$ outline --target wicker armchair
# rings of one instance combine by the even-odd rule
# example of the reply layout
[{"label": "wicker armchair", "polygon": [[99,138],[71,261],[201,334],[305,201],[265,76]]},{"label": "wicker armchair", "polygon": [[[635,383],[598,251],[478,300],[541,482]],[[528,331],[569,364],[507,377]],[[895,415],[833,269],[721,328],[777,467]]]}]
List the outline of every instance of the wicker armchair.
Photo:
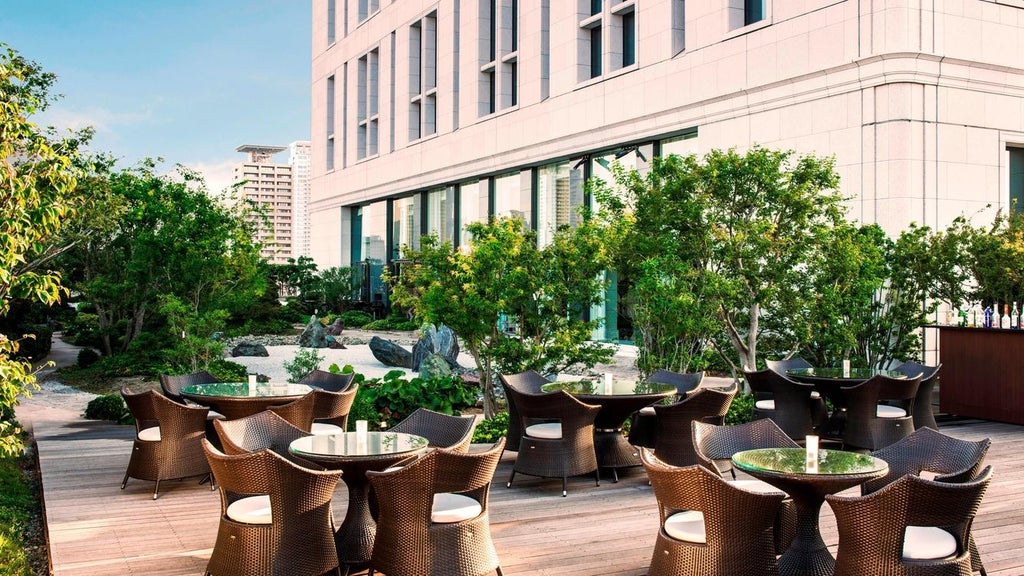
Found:
[{"label": "wicker armchair", "polygon": [[[655,447],[655,439],[657,428],[656,414],[652,406],[647,406],[636,412],[631,416],[630,429],[628,436],[628,441],[631,445],[651,448]],[[677,391],[676,401],[682,400],[685,396],[698,388],[704,377],[704,372],[690,373],[680,373],[662,369],[657,369],[647,378],[647,382],[669,384],[675,386]]]},{"label": "wicker armchair", "polygon": [[173,375],[161,374],[159,377],[160,384],[164,395],[174,401],[180,404],[190,404],[191,402],[184,398],[181,394],[182,388],[192,385],[208,384],[221,382],[221,381],[207,371],[200,371],[194,373],[182,375]]},{"label": "wicker armchair", "polygon": [[[777,488],[758,479],[736,480],[735,471],[731,463],[732,455],[741,451],[754,449],[799,446],[770,419],[760,419],[743,424],[728,426],[721,426],[693,421],[692,426],[693,441],[697,456],[698,464],[712,471],[723,474],[726,469],[731,473],[735,485],[741,488],[757,492],[782,492]],[[775,551],[780,554],[788,548],[796,534],[797,526],[796,507],[788,496],[782,503],[774,525]]]},{"label": "wicker armchair", "polygon": [[516,472],[539,477],[560,477],[562,481],[562,496],[567,496],[567,477],[593,472],[596,485],[600,485],[597,459],[594,444],[594,420],[601,407],[583,403],[564,391],[551,393],[533,394],[520,393],[511,387],[506,387],[506,393],[510,394],[518,408],[520,425],[523,430],[520,447],[507,484],[510,488]]},{"label": "wicker armchair", "polygon": [[942,365],[932,366],[924,365],[914,361],[906,361],[893,369],[910,377],[920,374],[921,378],[914,401],[913,412],[913,418],[915,429],[928,428],[938,430],[932,407],[932,398],[935,385],[938,379],[938,375]]},{"label": "wicker armchair", "polygon": [[[988,438],[973,442],[954,438],[928,428],[920,428],[910,435],[886,447],[872,453],[872,455],[889,463],[889,470],[886,476],[869,481],[861,485],[862,495],[867,495],[884,487],[905,475],[920,475],[923,471],[935,474],[935,480],[948,483],[961,483],[976,477],[982,466],[991,442]],[[985,575],[985,569],[973,537],[969,537],[969,545],[972,557],[972,569]]]},{"label": "wicker armchair", "polygon": [[237,455],[225,455],[206,441],[203,446],[220,491],[221,510],[218,534],[205,574],[215,576],[318,576],[327,572],[340,574],[331,506],[331,499],[342,472],[311,470],[297,465],[269,450]]},{"label": "wicker armchair", "polygon": [[813,385],[796,382],[773,370],[768,369],[759,371],[743,371],[743,375],[755,396],[755,402],[751,419],[770,418],[792,439],[801,440],[814,431],[815,425],[815,405],[822,402],[821,398],[812,398]]},{"label": "wicker armchair", "polygon": [[[855,386],[841,388],[846,405],[846,418],[843,430],[843,446],[871,450],[878,450],[914,432],[913,405],[920,379],[920,375],[913,378],[900,379],[877,375]],[[884,400],[893,404],[882,404]]]},{"label": "wicker armchair", "polygon": [[856,497],[829,495],[825,499],[834,510],[839,534],[839,541],[834,576],[860,576],[868,574],[885,574],[894,576],[923,574],[961,576],[971,574],[970,528],[992,476],[990,466],[974,479],[964,483],[944,483],[908,475],[867,496]]},{"label": "wicker armchair", "polygon": [[296,427],[277,414],[269,411],[263,411],[256,414],[233,420],[215,421],[214,426],[226,453],[232,455],[244,454],[267,449],[293,460],[288,451],[289,444],[294,440],[310,434]]},{"label": "wicker armchair", "polygon": [[267,410],[280,416],[296,427],[308,433],[312,432],[311,431],[317,408],[317,397],[312,391],[297,399],[282,405],[269,406]]},{"label": "wicker armchair", "polygon": [[354,373],[334,373],[316,369],[304,376],[298,383],[334,392],[341,392],[346,390],[351,384],[354,377]]},{"label": "wicker armchair", "polygon": [[498,374],[501,382],[508,406],[509,421],[506,438],[505,450],[516,452],[519,448],[523,431],[519,414],[513,395],[509,391],[509,387],[521,393],[534,394],[542,393],[541,386],[549,382],[545,377],[535,371],[531,370],[515,374]]},{"label": "wicker armchair", "polygon": [[314,396],[314,418],[310,432],[315,435],[324,435],[346,432],[348,417],[360,385],[356,384],[340,392],[336,392],[325,389],[315,388],[310,394]]},{"label": "wicker armchair", "polygon": [[778,567],[774,548],[773,523],[784,496],[781,492],[757,493],[737,488],[702,466],[674,467],[659,461],[646,448],[640,448],[641,459],[650,479],[659,507],[660,527],[648,572],[648,576],[685,576],[696,575],[767,576],[778,575]]},{"label": "wicker armchair", "polygon": [[785,375],[787,370],[796,369],[812,368],[813,366],[810,362],[800,357],[794,357],[792,358],[777,360],[766,360],[765,362],[768,369],[780,374]]},{"label": "wicker armchair", "polygon": [[122,491],[126,486],[129,478],[155,481],[153,500],[158,497],[161,480],[203,476],[204,481],[209,475],[210,470],[202,450],[201,442],[204,437],[208,409],[203,407],[192,407],[177,403],[152,390],[136,393],[126,387],[121,389],[121,394],[135,421],[136,432],[131,455],[121,486]]},{"label": "wicker armchair", "polygon": [[397,432],[414,434],[427,438],[430,447],[445,448],[458,452],[467,452],[476,426],[476,419],[471,416],[456,416],[445,414],[422,408],[418,408],[411,414],[391,428],[391,432]]},{"label": "wicker armchair", "polygon": [[700,388],[681,401],[666,405],[655,405],[657,424],[657,430],[654,449],[654,454],[660,461],[673,466],[690,466],[698,463],[692,437],[691,422],[697,421],[722,425],[730,405],[737,392],[737,388],[735,384],[728,388]]},{"label": "wicker armchair", "polygon": [[488,500],[490,485],[505,441],[501,439],[485,452],[464,453],[447,450],[436,450],[403,467],[383,472],[368,471],[367,475],[380,505],[369,576],[377,569],[391,576],[420,576],[430,574],[443,574],[447,576],[475,576],[494,571],[501,576],[498,557],[490,535]]}]

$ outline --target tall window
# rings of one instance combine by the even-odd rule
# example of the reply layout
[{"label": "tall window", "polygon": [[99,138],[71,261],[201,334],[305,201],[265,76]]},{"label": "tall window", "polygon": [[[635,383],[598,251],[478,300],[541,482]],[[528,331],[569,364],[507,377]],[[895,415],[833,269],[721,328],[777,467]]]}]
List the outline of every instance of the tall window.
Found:
[{"label": "tall window", "polygon": [[436,235],[441,242],[454,242],[454,188],[450,186],[429,191],[427,195],[427,233]]},{"label": "tall window", "polygon": [[358,96],[357,119],[357,158],[361,159],[378,154],[379,89],[379,65],[378,50],[374,49],[359,59],[358,66]]},{"label": "tall window", "polygon": [[393,248],[392,259],[402,258],[402,250],[407,247],[414,249],[419,249],[420,228],[419,223],[419,212],[420,194],[393,200],[392,250]]},{"label": "tall window", "polygon": [[479,98],[478,115],[483,116],[517,105],[519,100],[518,87],[518,29],[518,0],[479,0],[480,16],[480,51]]},{"label": "tall window", "polygon": [[538,169],[537,186],[537,221],[538,243],[542,247],[550,243],[558,226],[565,225],[575,226],[579,224],[580,218],[578,210],[584,202],[582,166],[573,170],[569,161],[559,163],[543,166]]},{"label": "tall window", "polygon": [[437,45],[436,12],[432,12],[424,18],[410,26],[410,44],[409,67],[410,72],[409,139],[411,141],[436,133],[437,93]]},{"label": "tall window", "polygon": [[744,24],[747,25],[760,21],[764,18],[764,0],[744,0]]},{"label": "tall window", "polygon": [[617,2],[607,3],[600,0],[578,0],[579,32],[578,36],[580,60],[578,67],[580,81],[596,78],[610,72],[634,65],[636,61],[636,40],[637,36],[636,7],[639,0],[624,0]]},{"label": "tall window", "polygon": [[485,222],[488,218],[488,205],[487,180],[466,183],[459,185],[459,246],[464,248],[469,246],[471,236],[466,229],[466,225],[475,222]]},{"label": "tall window", "polygon": [[1009,153],[1009,187],[1011,207],[1016,213],[1024,213],[1024,147],[1015,147],[1011,146],[1007,148]]},{"label": "tall window", "polygon": [[335,76],[332,75],[327,78],[326,87],[325,109],[326,143],[325,151],[326,159],[326,170],[333,170],[335,166],[335,118],[334,114],[335,104]]},{"label": "tall window", "polygon": [[327,12],[326,24],[327,28],[327,41],[328,45],[333,44],[336,39],[336,0],[327,0],[326,4]]},{"label": "tall window", "polygon": [[498,217],[514,217],[522,219],[529,226],[531,221],[531,213],[530,192],[528,188],[523,189],[521,175],[518,171],[493,178],[493,191],[494,195],[493,206],[493,216]]},{"label": "tall window", "polygon": [[380,7],[380,0],[358,0],[358,14],[360,23],[379,11]]},{"label": "tall window", "polygon": [[681,156],[685,156],[698,153],[698,147],[697,130],[685,134],[660,141],[660,156],[667,156],[673,154]]},{"label": "tall window", "polygon": [[685,49],[685,0],[672,0],[672,13],[671,17],[672,23],[672,45],[673,55],[680,53]]}]

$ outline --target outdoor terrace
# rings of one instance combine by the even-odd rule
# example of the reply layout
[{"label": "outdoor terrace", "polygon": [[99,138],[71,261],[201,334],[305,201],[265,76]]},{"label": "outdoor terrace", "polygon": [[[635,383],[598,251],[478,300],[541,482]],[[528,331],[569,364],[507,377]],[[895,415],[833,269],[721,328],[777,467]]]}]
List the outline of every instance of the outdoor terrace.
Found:
[{"label": "outdoor terrace", "polygon": [[[217,493],[191,480],[162,482],[160,499],[151,500],[152,482],[130,480],[125,491],[118,489],[131,451],[132,427],[83,420],[68,410],[41,410],[31,415],[42,473],[53,573],[59,576],[131,575],[201,575],[211,552],[218,525],[219,505]],[[491,528],[505,575],[548,575],[577,576],[612,575],[630,576],[646,574],[658,526],[656,501],[641,468],[624,472],[617,484],[607,478],[596,488],[590,476],[570,480],[568,498],[560,497],[560,479],[544,480],[518,475],[512,489],[504,488],[515,453],[507,453],[498,468],[491,496]],[[1024,438],[1024,426],[968,421],[943,425],[942,432],[971,441],[989,436],[993,442],[986,461],[994,467],[995,475],[973,529],[989,575],[1024,575],[1024,451],[1019,449]],[[833,516],[825,504],[821,524],[824,539],[833,551],[838,540]],[[347,500],[339,484],[335,513],[339,522]]]}]

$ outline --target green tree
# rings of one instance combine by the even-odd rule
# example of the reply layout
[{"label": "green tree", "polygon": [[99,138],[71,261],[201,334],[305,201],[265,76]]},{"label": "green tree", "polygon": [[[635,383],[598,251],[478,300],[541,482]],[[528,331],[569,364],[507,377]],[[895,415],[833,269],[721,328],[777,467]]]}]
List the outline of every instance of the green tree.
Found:
[{"label": "green tree", "polygon": [[125,351],[144,331],[159,332],[165,319],[159,312],[159,296],[172,294],[198,318],[216,309],[233,314],[248,307],[267,290],[266,270],[261,264],[258,245],[252,241],[252,228],[246,222],[242,209],[231,208],[209,195],[200,177],[180,166],[176,177],[157,175],[155,161],[149,160],[134,168],[98,174],[84,183],[91,210],[74,222],[75,247],[64,260],[65,270],[84,300],[95,305],[105,354]]},{"label": "green tree", "polygon": [[[51,102],[50,91],[56,77],[0,42],[0,160],[3,164],[0,174],[0,316],[7,316],[10,299],[22,299],[50,304],[57,302],[64,293],[59,273],[51,269],[52,259],[67,247],[57,242],[61,226],[74,212],[77,206],[78,147],[90,137],[88,131],[59,138],[52,131],[40,129],[29,117],[46,109]],[[37,386],[31,363],[18,359],[20,335],[0,335],[0,454],[15,455],[21,448],[20,431],[14,419],[13,409],[20,396],[27,395]]]},{"label": "green tree", "polygon": [[589,366],[612,357],[613,350],[588,340],[598,322],[582,320],[584,311],[602,300],[602,283],[597,279],[605,266],[599,231],[592,223],[585,223],[575,228],[559,228],[551,245],[538,249],[535,231],[527,230],[520,219],[508,218],[467,226],[473,237],[467,252],[460,251],[432,236],[423,236],[420,250],[405,249],[404,256],[412,262],[403,268],[401,277],[389,279],[393,286],[392,300],[399,305],[412,308],[418,317],[430,323],[449,325],[474,359],[479,371],[486,417],[495,414],[494,378],[497,373],[533,369],[546,373],[556,373],[577,362]]}]

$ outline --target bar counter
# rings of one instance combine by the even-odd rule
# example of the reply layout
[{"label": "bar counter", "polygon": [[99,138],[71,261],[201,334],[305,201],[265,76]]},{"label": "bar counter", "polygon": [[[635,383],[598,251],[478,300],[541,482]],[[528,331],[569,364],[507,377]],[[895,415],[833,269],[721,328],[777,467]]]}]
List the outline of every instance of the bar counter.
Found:
[{"label": "bar counter", "polygon": [[1018,330],[948,326],[936,326],[939,330],[939,358],[942,365],[940,373],[940,412],[959,416],[1024,425],[1024,330]]}]

